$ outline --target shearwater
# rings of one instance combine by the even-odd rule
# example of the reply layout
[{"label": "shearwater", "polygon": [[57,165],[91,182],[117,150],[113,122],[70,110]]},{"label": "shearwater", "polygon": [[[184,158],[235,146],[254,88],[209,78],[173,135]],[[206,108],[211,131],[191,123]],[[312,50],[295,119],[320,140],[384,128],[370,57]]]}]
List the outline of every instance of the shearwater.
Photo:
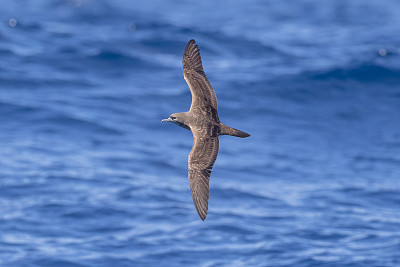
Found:
[{"label": "shearwater", "polygon": [[194,40],[190,40],[186,46],[183,57],[183,66],[184,78],[189,86],[192,96],[192,100],[189,112],[176,113],[172,114],[168,119],[163,119],[162,122],[171,122],[186,129],[191,130],[194,138],[193,146],[188,158],[189,180],[193,201],[200,218],[204,221],[207,215],[208,210],[209,188],[209,181],[212,169],[217,157],[219,148],[219,135],[229,135],[244,138],[251,135],[223,124],[219,119],[217,108],[217,100],[216,95],[204,71],[198,46]]}]

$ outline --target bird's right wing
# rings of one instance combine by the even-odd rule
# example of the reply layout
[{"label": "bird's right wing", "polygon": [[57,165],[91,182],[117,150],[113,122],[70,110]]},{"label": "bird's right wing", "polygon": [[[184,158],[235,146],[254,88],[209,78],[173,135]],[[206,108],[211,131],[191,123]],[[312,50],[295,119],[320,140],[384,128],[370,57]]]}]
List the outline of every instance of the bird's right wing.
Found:
[{"label": "bird's right wing", "polygon": [[217,132],[219,127],[210,125],[204,128],[200,131],[192,130],[194,138],[194,144],[189,156],[189,182],[192,196],[195,207],[201,219],[205,220],[208,210],[209,188],[209,181],[212,169],[217,157],[219,148],[219,141]]},{"label": "bird's right wing", "polygon": [[183,66],[184,77],[191,91],[192,97],[191,110],[197,107],[205,106],[209,106],[216,110],[217,110],[217,100],[216,95],[204,71],[200,54],[200,51],[197,44],[196,44],[195,40],[190,40],[186,46],[182,62]]}]

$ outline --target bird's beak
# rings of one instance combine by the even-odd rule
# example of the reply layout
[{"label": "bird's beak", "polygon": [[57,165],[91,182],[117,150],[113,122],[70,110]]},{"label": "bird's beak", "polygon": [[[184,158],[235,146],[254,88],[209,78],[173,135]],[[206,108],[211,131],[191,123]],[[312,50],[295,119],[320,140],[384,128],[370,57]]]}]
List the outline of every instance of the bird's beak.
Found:
[{"label": "bird's beak", "polygon": [[164,123],[162,122],[170,122],[172,120],[169,118],[165,119],[164,119],[160,122]]}]

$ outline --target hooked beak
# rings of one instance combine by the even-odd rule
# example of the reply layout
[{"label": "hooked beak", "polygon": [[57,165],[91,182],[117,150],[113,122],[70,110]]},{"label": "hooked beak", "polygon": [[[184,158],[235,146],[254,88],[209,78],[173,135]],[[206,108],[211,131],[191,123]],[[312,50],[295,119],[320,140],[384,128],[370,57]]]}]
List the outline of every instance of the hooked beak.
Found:
[{"label": "hooked beak", "polygon": [[173,121],[169,118],[165,119],[164,119],[160,122],[165,123],[163,122],[168,122]]}]

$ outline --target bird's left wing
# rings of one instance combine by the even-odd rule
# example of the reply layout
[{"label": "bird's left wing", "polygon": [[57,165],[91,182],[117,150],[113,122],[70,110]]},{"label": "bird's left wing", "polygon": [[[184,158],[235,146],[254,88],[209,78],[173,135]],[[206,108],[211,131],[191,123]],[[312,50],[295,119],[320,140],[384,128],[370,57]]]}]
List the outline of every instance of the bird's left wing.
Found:
[{"label": "bird's left wing", "polygon": [[209,181],[212,169],[217,157],[219,148],[218,130],[218,126],[214,126],[210,124],[198,131],[192,128],[192,132],[194,137],[194,143],[189,156],[189,180],[193,201],[196,209],[201,219],[205,220],[208,210],[209,188]]}]

